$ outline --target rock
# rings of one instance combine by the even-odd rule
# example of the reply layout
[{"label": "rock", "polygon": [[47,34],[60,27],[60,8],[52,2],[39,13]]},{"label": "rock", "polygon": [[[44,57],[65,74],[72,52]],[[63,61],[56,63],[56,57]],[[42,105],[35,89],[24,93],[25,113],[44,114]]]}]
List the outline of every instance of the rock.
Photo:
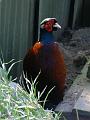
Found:
[{"label": "rock", "polygon": [[11,81],[9,84],[9,86],[15,90],[16,92],[16,90],[19,85],[19,84]]},{"label": "rock", "polygon": [[90,83],[88,83],[87,87],[86,85],[82,93],[79,97],[79,98],[76,102],[73,110],[74,120],[77,120],[77,113],[79,117],[79,120],[90,120],[90,98],[89,100],[90,96]]},{"label": "rock", "polygon": [[87,60],[86,56],[85,55],[81,50],[73,60],[73,65],[74,63],[75,67],[82,67],[86,64]]},{"label": "rock", "polygon": [[87,72],[87,78],[89,78],[90,80],[90,64],[89,64]]},{"label": "rock", "polygon": [[76,41],[71,41],[69,45],[72,47],[76,47],[77,43]]}]

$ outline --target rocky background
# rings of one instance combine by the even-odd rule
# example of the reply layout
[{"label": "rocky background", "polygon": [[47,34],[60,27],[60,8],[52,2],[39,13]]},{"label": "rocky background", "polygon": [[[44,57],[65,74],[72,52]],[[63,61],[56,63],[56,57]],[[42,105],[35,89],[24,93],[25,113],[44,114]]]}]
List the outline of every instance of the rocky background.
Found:
[{"label": "rocky background", "polygon": [[81,73],[81,70],[85,64],[88,60],[90,55],[90,28],[84,28],[76,30],[71,30],[69,29],[65,30],[62,36],[63,36],[61,40],[60,45],[61,48],[64,53],[65,61],[67,69],[67,78],[66,80],[67,88],[71,88],[70,87],[75,79],[77,75]]}]

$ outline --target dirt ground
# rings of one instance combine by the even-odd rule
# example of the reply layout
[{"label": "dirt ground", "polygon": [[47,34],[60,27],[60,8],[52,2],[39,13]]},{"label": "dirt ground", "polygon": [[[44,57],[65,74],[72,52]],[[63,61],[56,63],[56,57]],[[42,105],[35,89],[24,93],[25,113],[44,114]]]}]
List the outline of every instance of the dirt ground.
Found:
[{"label": "dirt ground", "polygon": [[[90,55],[90,28],[83,28],[81,29],[75,30],[71,30],[69,29],[65,30],[62,36],[63,36],[60,44],[61,48],[64,53],[64,56],[67,69],[67,80],[66,78],[67,89],[70,88],[71,85],[75,79],[78,74],[80,74],[81,68],[82,70],[84,63],[85,65],[86,59],[88,59]],[[76,61],[79,59],[80,59],[79,63]],[[80,65],[77,65],[78,63]]]}]

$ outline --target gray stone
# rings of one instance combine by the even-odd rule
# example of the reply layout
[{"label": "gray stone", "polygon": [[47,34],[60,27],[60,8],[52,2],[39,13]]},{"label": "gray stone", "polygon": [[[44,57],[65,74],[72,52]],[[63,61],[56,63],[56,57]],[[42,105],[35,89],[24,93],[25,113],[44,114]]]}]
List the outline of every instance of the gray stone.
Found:
[{"label": "gray stone", "polygon": [[[75,104],[74,108],[73,109],[73,114],[75,119],[76,119],[78,115],[80,120],[90,120],[90,84],[89,82],[83,91],[81,95]],[[85,119],[83,119],[83,118],[84,118]]]},{"label": "gray stone", "polygon": [[82,67],[86,64],[87,60],[86,56],[85,55],[82,51],[81,51],[77,53],[77,55],[73,60],[74,65],[77,67]]},{"label": "gray stone", "polygon": [[87,74],[87,78],[89,78],[90,80],[90,65],[89,63]]},{"label": "gray stone", "polygon": [[[70,118],[71,116],[71,118],[67,120],[89,120],[90,120],[90,83],[88,77],[87,79],[87,75],[88,67],[90,63],[88,62],[84,67],[82,70],[80,76],[79,74],[70,88],[65,94],[64,98],[62,102],[58,104],[55,110],[56,111],[58,111],[68,115],[68,113]],[[78,115],[79,115],[79,119],[78,119]]]},{"label": "gray stone", "polygon": [[83,70],[82,70],[80,75],[78,75],[74,82],[68,91],[66,91],[65,95],[62,102],[59,104],[57,106],[55,110],[57,111],[66,112],[72,112],[72,108],[73,109],[75,104],[82,92],[85,87],[88,83],[88,81],[87,83],[88,79],[86,77],[88,67],[88,63],[84,66]]}]

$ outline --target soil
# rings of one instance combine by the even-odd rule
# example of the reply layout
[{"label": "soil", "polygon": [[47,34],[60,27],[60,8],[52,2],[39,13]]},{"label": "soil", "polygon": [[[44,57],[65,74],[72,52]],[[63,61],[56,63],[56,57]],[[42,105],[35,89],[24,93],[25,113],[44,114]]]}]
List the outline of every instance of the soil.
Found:
[{"label": "soil", "polygon": [[[88,59],[90,55],[90,28],[84,28],[76,30],[71,30],[69,29],[65,30],[62,36],[63,36],[61,41],[60,44],[61,48],[64,53],[64,56],[67,69],[67,76],[66,81],[67,89],[65,90],[69,89],[75,79],[78,74],[80,74],[81,70],[83,67],[86,61],[86,59]],[[80,57],[80,61],[78,67],[75,63]],[[84,61],[82,64],[83,59]]]}]

